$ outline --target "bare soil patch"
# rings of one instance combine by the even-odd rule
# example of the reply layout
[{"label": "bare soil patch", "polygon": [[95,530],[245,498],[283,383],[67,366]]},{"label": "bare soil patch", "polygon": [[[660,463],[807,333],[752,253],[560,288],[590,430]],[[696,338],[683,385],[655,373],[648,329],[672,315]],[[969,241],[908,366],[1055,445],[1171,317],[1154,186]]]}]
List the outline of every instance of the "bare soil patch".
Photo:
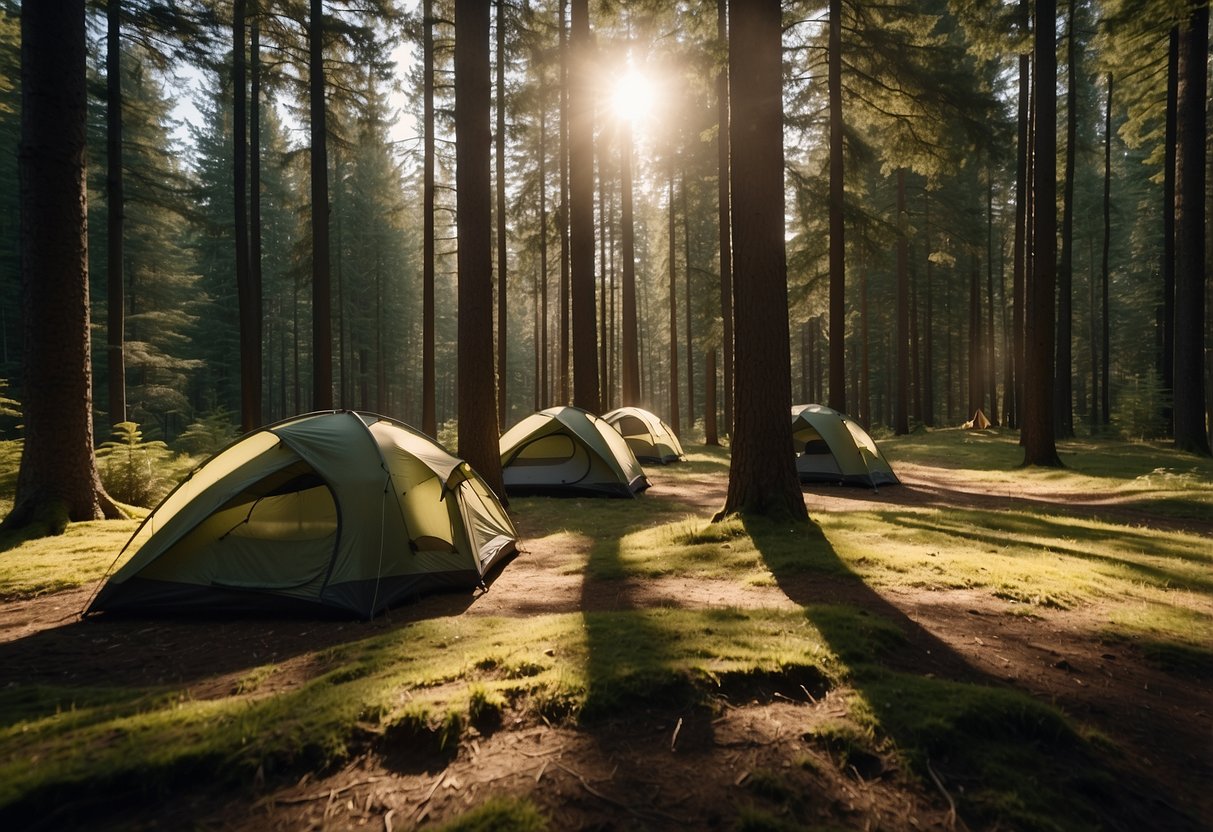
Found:
[{"label": "bare soil patch", "polygon": [[[927,589],[877,593],[860,582],[807,576],[767,587],[677,578],[596,582],[592,588],[569,564],[580,562],[588,542],[543,536],[522,517],[523,551],[496,576],[489,591],[430,596],[370,623],[273,618],[229,620],[77,620],[92,588],[0,604],[0,687],[15,682],[180,685],[195,699],[240,695],[240,680],[251,668],[272,660],[279,669],[250,695],[262,696],[301,684],[325,669],[313,656],[317,648],[359,639],[417,620],[454,615],[522,617],[548,613],[664,606],[793,608],[816,602],[856,604],[893,621],[905,632],[910,646],[896,661],[914,672],[1005,685],[1056,705],[1081,723],[1116,740],[1133,781],[1125,783],[1123,805],[1109,809],[1109,828],[1198,829],[1213,827],[1213,697],[1208,686],[1175,677],[1149,663],[1131,644],[1101,642],[1101,622],[1085,609],[1024,611],[983,591]],[[132,805],[94,819],[113,828],[308,829],[410,829],[450,819],[494,794],[529,796],[553,819],[553,829],[728,829],[735,823],[739,806],[752,806],[777,815],[787,810],[786,784],[797,784],[798,817],[855,829],[965,828],[950,808],[949,789],[909,777],[889,758],[846,764],[810,738],[815,724],[842,714],[836,696],[796,698],[755,690],[721,696],[715,709],[641,711],[605,724],[576,727],[550,725],[510,714],[496,731],[470,732],[453,754],[408,762],[379,744],[337,772],[310,773],[294,783],[251,783],[248,795],[225,795],[200,787],[154,804]],[[900,488],[806,490],[810,514],[879,508],[1008,507],[1043,508],[1137,526],[1155,526],[1213,536],[1213,519],[1156,518],[1108,496],[1036,489],[996,494],[958,472],[903,464]],[[674,501],[706,516],[724,502],[724,476],[676,480],[657,474],[645,499]]]}]

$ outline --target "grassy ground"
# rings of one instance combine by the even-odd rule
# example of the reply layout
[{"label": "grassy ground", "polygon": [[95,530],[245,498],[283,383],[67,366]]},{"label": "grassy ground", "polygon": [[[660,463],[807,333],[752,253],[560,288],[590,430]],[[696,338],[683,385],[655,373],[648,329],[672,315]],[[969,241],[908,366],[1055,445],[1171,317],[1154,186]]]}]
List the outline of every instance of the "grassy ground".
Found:
[{"label": "grassy ground", "polygon": [[[937,770],[966,771],[970,788],[954,796],[970,823],[1039,829],[1099,828],[1104,804],[1115,792],[1117,738],[1101,735],[1037,698],[1000,686],[912,671],[897,661],[907,642],[906,628],[881,612],[880,592],[962,590],[1013,603],[1018,616],[1074,611],[1101,622],[1101,638],[1138,645],[1159,665],[1194,684],[1206,684],[1213,666],[1213,550],[1200,534],[1125,523],[1125,517],[1207,518],[1213,513],[1213,464],[1151,445],[1102,442],[1063,443],[1064,471],[1017,470],[1021,454],[1010,434],[948,431],[882,442],[893,463],[958,472],[987,487],[992,502],[960,509],[938,504],[816,513],[814,526],[791,529],[736,518],[716,525],[678,501],[514,500],[510,511],[546,539],[586,553],[563,567],[598,582],[683,580],[781,589],[796,605],[773,608],[645,608],[539,614],[526,617],[444,616],[379,627],[285,661],[248,659],[227,695],[197,695],[189,684],[116,683],[102,675],[72,682],[26,681],[14,667],[0,676],[0,816],[28,817],[77,795],[160,791],[196,781],[243,786],[328,769],[371,747],[418,747],[437,754],[455,747],[471,728],[510,720],[584,726],[625,714],[642,702],[710,706],[716,692],[747,680],[785,677],[815,696],[830,691],[846,704],[845,714],[814,728],[812,740],[840,761],[894,756],[928,792]],[[74,524],[62,538],[31,542],[0,555],[0,599],[9,604],[95,583],[110,565],[136,522]],[[501,799],[450,822],[450,829],[541,829],[549,820],[528,800]],[[718,449],[693,447],[687,464],[660,472],[683,483],[727,476],[727,456]],[[1099,505],[1083,513],[1044,499],[1010,504],[1001,498],[1037,491],[1091,496]],[[732,820],[736,829],[784,829],[788,819],[754,810]],[[816,579],[849,588],[833,603],[803,591]],[[756,785],[787,805],[789,783],[774,773]]]}]

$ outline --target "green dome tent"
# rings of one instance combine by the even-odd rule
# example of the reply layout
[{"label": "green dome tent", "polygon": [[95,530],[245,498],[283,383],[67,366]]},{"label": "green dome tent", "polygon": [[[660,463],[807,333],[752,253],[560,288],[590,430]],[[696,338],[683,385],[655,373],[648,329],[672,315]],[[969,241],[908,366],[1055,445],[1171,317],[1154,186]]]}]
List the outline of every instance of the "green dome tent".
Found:
[{"label": "green dome tent", "polygon": [[202,463],[150,513],[122,550],[135,552],[102,587],[85,614],[106,611],[168,612],[199,611],[329,610],[369,618],[409,596],[439,588],[476,587],[491,568],[515,550],[517,533],[494,494],[465,462],[453,456],[428,437],[399,422],[369,413],[337,411],[303,415],[253,431]]},{"label": "green dome tent", "polygon": [[604,414],[602,418],[614,427],[623,437],[640,462],[666,464],[678,461],[683,458],[685,454],[678,438],[668,424],[651,412],[637,407],[622,407]]},{"label": "green dome tent", "polygon": [[584,494],[602,496],[631,497],[649,485],[642,468],[623,437],[603,419],[579,408],[571,407],[553,407],[526,417],[502,436],[500,442],[504,484],[507,492],[513,494]]},{"label": "green dome tent", "polygon": [[818,404],[793,405],[791,413],[794,447],[797,454],[796,467],[801,482],[830,482],[875,487],[899,482],[889,464],[867,432],[847,416],[832,409]]}]

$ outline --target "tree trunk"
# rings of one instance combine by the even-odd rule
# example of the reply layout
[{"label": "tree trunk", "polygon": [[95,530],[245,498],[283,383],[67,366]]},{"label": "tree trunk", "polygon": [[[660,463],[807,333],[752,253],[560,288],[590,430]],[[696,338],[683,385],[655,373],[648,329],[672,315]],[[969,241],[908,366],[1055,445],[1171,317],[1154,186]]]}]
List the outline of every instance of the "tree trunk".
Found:
[{"label": "tree trunk", "polygon": [[87,110],[85,13],[83,0],[44,0],[24,5],[21,16],[21,134],[19,156],[20,235],[26,389],[23,394],[25,437],[13,508],[0,530],[26,529],[37,534],[60,534],[68,522],[121,517],[99,481],[93,449],[92,394],[87,247],[87,206],[85,144]]},{"label": "tree trunk", "polygon": [[1054,38],[1056,11],[1055,0],[1037,0],[1034,39],[1034,78],[1035,128],[1033,138],[1033,201],[1037,208],[1033,213],[1033,267],[1027,289],[1025,328],[1025,370],[1023,412],[1024,465],[1062,466],[1055,447],[1053,395],[1054,320],[1057,256],[1056,225],[1056,61]]},{"label": "tree trunk", "polygon": [[124,336],[125,299],[124,294],[124,226],[125,212],[123,166],[123,105],[121,61],[121,25],[122,5],[120,0],[109,0],[107,11],[106,98],[107,138],[107,169],[106,186],[107,208],[107,362],[109,421],[113,426],[127,419]]},{"label": "tree trunk", "polygon": [[667,190],[668,214],[668,267],[669,289],[669,362],[670,373],[669,406],[669,423],[675,435],[681,434],[679,386],[678,323],[676,257],[674,190],[673,166],[671,165],[668,177]]},{"label": "tree trunk", "polygon": [[632,154],[632,133],[630,124],[625,118],[620,125],[621,229],[622,241],[622,332],[621,405],[626,406],[638,406],[640,402],[640,378],[635,263],[635,246],[633,221]]},{"label": "tree trunk", "polygon": [[736,425],[726,502],[716,519],[735,512],[795,520],[808,519],[794,465],[789,414],[791,405],[786,257],[784,234],[781,13],[777,0],[750,0],[730,6],[731,20],[729,42],[733,216],[736,275],[735,300],[736,352]]},{"label": "tree trunk", "polygon": [[[1110,72],[1107,77],[1107,106],[1105,118],[1105,146],[1104,169],[1103,212],[1104,232],[1101,263],[1101,380],[1100,388],[1101,396],[1101,419],[1103,425],[1110,425],[1110,335],[1109,302],[1110,273],[1109,264],[1111,225],[1111,167],[1113,134],[1112,133],[1112,109],[1114,90],[1114,81],[1113,76]],[[1170,212],[1164,211],[1164,215]]]},{"label": "tree trunk", "polygon": [[[1028,194],[1027,177],[1029,122],[1030,56],[1023,54],[1018,57],[1019,87],[1017,111],[1018,136],[1017,149],[1015,215],[1012,287],[1012,333],[1011,337],[1012,373],[1008,379],[1006,413],[1008,426],[1014,428],[1020,427],[1024,371],[1024,310],[1026,277],[1027,211]],[[1026,16],[1026,0],[1020,4]]]},{"label": "tree trunk", "polygon": [[1177,99],[1175,237],[1174,438],[1177,449],[1210,456],[1205,402],[1205,217],[1207,68],[1209,48],[1209,6],[1197,0],[1189,4],[1189,18],[1180,33]]},{"label": "tree trunk", "polygon": [[1178,90],[1180,30],[1178,26],[1172,28],[1169,34],[1166,111],[1164,132],[1163,221],[1162,303],[1161,350],[1158,359],[1158,369],[1162,387],[1162,414],[1168,430],[1174,430],[1172,398],[1174,388],[1176,255],[1176,211],[1177,189],[1176,178],[1177,168]]},{"label": "tree trunk", "polygon": [[684,250],[685,308],[685,325],[686,365],[685,372],[688,420],[687,431],[693,431],[695,422],[695,392],[694,343],[692,327],[692,285],[691,244],[687,189],[687,180],[685,168],[681,172],[681,183],[680,187]]},{"label": "tree trunk", "polygon": [[716,401],[717,395],[717,358],[715,349],[710,349],[706,352],[705,361],[705,406],[704,410],[705,434],[705,444],[712,446],[720,446],[719,438]]},{"label": "tree trunk", "polygon": [[458,453],[500,497],[504,498],[496,409],[490,404],[495,401],[492,324],[493,296],[491,231],[492,181],[490,175],[490,120],[489,5],[479,0],[455,0],[455,100],[458,267]]},{"label": "tree trunk", "polygon": [[982,330],[981,301],[979,264],[974,256],[970,265],[969,297],[968,379],[968,403],[967,410],[970,417],[979,409],[984,409],[985,382],[982,370],[984,365],[982,345],[984,341]]},{"label": "tree trunk", "polygon": [[561,70],[559,139],[560,201],[557,212],[561,246],[559,302],[559,332],[558,347],[559,405],[570,404],[570,312],[571,278],[570,188],[569,151],[570,105],[569,36],[567,0],[560,0],[560,62]]},{"label": "tree trunk", "polygon": [[909,434],[910,362],[910,311],[907,224],[905,190],[905,169],[897,170],[897,240],[896,247],[897,291],[896,324],[896,392],[894,404],[894,432],[899,435]]},{"label": "tree trunk", "polygon": [[1000,422],[999,414],[996,363],[994,271],[993,196],[993,171],[987,169],[987,325],[985,347],[987,382],[989,394],[989,412],[986,414],[993,426],[998,426]]},{"label": "tree trunk", "polygon": [[1072,340],[1073,318],[1073,239],[1074,185],[1077,137],[1078,83],[1079,66],[1075,30],[1075,0],[1069,0],[1067,47],[1068,79],[1065,164],[1063,190],[1063,211],[1060,260],[1058,266],[1055,379],[1055,416],[1057,437],[1072,438],[1074,434],[1073,409],[1073,353]]},{"label": "tree trunk", "polygon": [[595,69],[589,23],[588,0],[573,0],[571,10],[569,117],[570,284],[572,305],[573,365],[573,405],[595,413],[600,410],[595,299],[594,160],[593,129]]},{"label": "tree trunk", "polygon": [[548,304],[549,284],[548,251],[547,169],[546,118],[546,85],[540,83],[539,163],[540,279],[540,314],[541,318],[540,351],[542,358],[539,379],[540,394],[537,407],[544,410],[551,405],[549,322]]},{"label": "tree trunk", "polygon": [[250,392],[249,400],[254,409],[251,414],[251,421],[258,426],[266,421],[264,416],[263,331],[262,217],[261,212],[261,180],[260,109],[261,81],[259,0],[253,0],[250,38],[249,154],[249,207],[250,215],[248,260],[249,343],[255,354],[247,359],[248,383],[256,387],[255,393]]},{"label": "tree trunk", "polygon": [[507,278],[508,250],[505,185],[505,134],[506,128],[505,61],[505,13],[506,0],[497,0],[496,7],[496,134],[495,139],[496,161],[496,185],[497,301],[497,366],[496,370],[498,423],[504,426],[508,421],[508,335]]},{"label": "tree trunk", "polygon": [[[734,355],[732,265],[730,204],[729,143],[730,130],[729,122],[728,78],[727,68],[721,67],[716,80],[718,140],[718,218],[720,257],[720,284],[722,331],[723,435],[732,436],[734,390],[733,377]],[[717,36],[722,53],[727,49],[727,0],[717,0]]]},{"label": "tree trunk", "polygon": [[598,242],[599,246],[598,255],[599,281],[598,296],[598,351],[600,394],[600,405],[603,412],[609,412],[611,408],[611,384],[608,360],[609,341],[608,310],[608,268],[607,243],[609,220],[606,190],[606,176],[600,174],[605,170],[606,149],[600,145],[599,152],[598,200],[599,210]]},{"label": "tree trunk", "polygon": [[845,341],[846,310],[845,303],[844,178],[843,137],[841,74],[841,0],[829,0],[828,69],[829,134],[829,333],[830,361],[829,406],[839,412],[846,412]]},{"label": "tree trunk", "polygon": [[859,396],[856,417],[865,430],[871,430],[873,424],[870,391],[870,353],[871,349],[868,286],[869,279],[865,253],[867,240],[861,240],[860,253],[860,310],[861,346],[861,364],[859,378]]},{"label": "tree trunk", "polygon": [[435,345],[436,337],[435,291],[435,145],[434,76],[434,30],[433,0],[423,0],[423,98],[423,131],[424,135],[423,158],[423,213],[422,358],[422,431],[432,437],[437,437]]},{"label": "tree trunk", "polygon": [[311,0],[309,39],[309,90],[311,157],[311,197],[313,332],[313,410],[327,410],[333,407],[331,276],[330,256],[328,170],[325,89],[323,50],[325,32],[322,0]]}]

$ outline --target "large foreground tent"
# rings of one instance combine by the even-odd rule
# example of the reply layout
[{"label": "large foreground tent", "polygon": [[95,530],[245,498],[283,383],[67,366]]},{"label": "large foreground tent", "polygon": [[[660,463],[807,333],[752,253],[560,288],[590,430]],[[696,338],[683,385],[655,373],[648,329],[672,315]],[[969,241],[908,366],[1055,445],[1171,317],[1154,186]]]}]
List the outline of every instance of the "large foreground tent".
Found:
[{"label": "large foreground tent", "polygon": [[679,440],[669,425],[650,411],[635,407],[622,407],[604,414],[603,418],[619,432],[640,462],[667,464],[684,458],[684,452]]},{"label": "large foreground tent", "polygon": [[488,570],[516,549],[516,531],[497,499],[468,464],[451,455],[431,439],[399,422],[368,413],[340,411],[303,415],[249,433],[199,466],[149,514],[123,550],[134,552],[102,588],[87,611],[194,611],[329,610],[369,618],[407,597],[433,589],[477,586]]},{"label": "large foreground tent", "polygon": [[876,487],[885,484],[895,484],[899,482],[887,461],[866,431],[847,416],[832,409],[818,404],[794,405],[791,412],[794,447],[797,454],[796,465],[801,482],[829,482]]},{"label": "large foreground tent", "polygon": [[507,492],[517,494],[578,494],[629,497],[649,486],[642,468],[624,438],[602,418],[576,407],[553,407],[526,417],[501,437],[500,444],[504,483]]}]

